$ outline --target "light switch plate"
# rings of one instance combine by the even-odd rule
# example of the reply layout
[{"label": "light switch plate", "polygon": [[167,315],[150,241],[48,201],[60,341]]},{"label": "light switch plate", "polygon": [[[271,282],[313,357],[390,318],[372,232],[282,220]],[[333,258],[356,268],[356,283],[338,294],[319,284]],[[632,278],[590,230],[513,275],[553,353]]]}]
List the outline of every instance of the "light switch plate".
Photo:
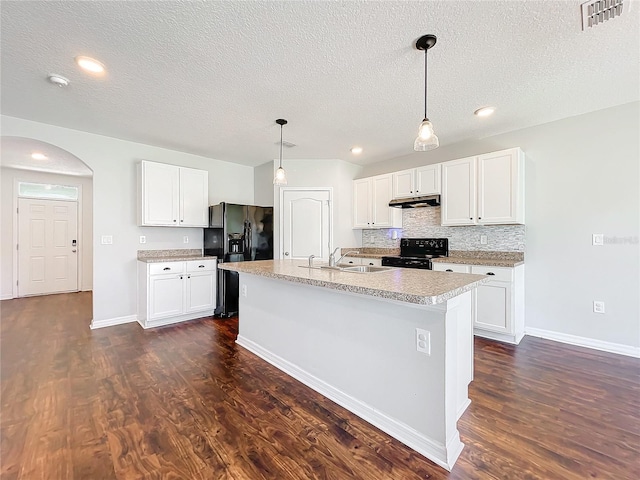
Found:
[{"label": "light switch plate", "polygon": [[101,244],[105,245],[109,245],[113,244],[113,237],[110,235],[102,235],[101,240]]},{"label": "light switch plate", "polygon": [[487,235],[480,235],[480,243],[483,245],[487,245],[488,241]]},{"label": "light switch plate", "polygon": [[146,237],[144,236],[140,236],[139,239],[139,243],[141,244],[145,244],[146,242]]}]

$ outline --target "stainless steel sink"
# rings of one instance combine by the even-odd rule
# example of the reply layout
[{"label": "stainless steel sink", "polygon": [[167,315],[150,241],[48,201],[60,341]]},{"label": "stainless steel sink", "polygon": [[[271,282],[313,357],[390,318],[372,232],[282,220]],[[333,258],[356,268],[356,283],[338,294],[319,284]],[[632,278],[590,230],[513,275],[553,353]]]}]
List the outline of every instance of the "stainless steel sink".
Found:
[{"label": "stainless steel sink", "polygon": [[337,271],[357,273],[373,273],[387,271],[396,269],[396,267],[377,266],[365,265],[359,265],[341,264],[337,266],[331,266],[324,264],[326,265],[315,265],[312,267],[305,265],[300,265],[301,269],[302,268],[327,269]]},{"label": "stainless steel sink", "polygon": [[387,271],[396,269],[393,267],[379,266],[363,265],[355,266],[343,267],[339,269],[342,271],[360,273],[373,273]]}]

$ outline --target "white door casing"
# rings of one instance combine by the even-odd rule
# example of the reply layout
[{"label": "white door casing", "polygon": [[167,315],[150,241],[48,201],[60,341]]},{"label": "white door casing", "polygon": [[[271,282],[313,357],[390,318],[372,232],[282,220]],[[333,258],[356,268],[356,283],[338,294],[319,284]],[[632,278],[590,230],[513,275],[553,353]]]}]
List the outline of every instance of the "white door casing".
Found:
[{"label": "white door casing", "polygon": [[57,200],[22,198],[18,198],[18,297],[66,292],[78,291],[78,202]]},{"label": "white door casing", "polygon": [[283,187],[280,194],[280,259],[306,259],[311,255],[315,255],[319,259],[327,261],[332,249],[332,233],[333,229],[332,206],[332,188],[303,188]]}]

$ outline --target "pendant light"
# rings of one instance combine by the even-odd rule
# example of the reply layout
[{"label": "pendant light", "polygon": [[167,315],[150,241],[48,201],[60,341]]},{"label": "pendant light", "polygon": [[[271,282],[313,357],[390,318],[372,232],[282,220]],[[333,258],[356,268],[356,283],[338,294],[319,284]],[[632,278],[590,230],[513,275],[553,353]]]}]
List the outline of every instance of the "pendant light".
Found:
[{"label": "pendant light", "polygon": [[425,51],[425,89],[424,112],[424,118],[419,127],[418,135],[414,143],[414,151],[427,151],[435,149],[439,146],[439,141],[433,130],[433,126],[427,116],[427,51],[436,44],[436,35],[425,35],[416,40],[416,49]]},{"label": "pendant light", "polygon": [[275,177],[273,183],[275,185],[287,185],[287,181],[285,171],[282,166],[283,142],[283,126],[287,124],[287,120],[283,119],[277,119],[276,123],[280,125],[281,130],[280,141],[280,146],[279,167],[276,172]]}]

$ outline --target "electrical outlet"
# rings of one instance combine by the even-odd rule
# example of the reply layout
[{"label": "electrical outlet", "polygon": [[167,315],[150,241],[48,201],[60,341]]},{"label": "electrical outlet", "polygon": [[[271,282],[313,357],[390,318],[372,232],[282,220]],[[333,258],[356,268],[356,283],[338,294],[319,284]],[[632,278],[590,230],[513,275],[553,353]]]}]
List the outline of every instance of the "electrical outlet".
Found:
[{"label": "electrical outlet", "polygon": [[145,244],[146,242],[146,237],[144,236],[140,236],[139,239],[139,243],[141,244]]},{"label": "electrical outlet", "polygon": [[603,246],[604,244],[604,235],[602,234],[593,234],[592,239],[592,245],[597,246]]},{"label": "electrical outlet", "polygon": [[105,245],[109,245],[113,244],[113,237],[110,235],[102,235],[101,240],[101,244]]},{"label": "electrical outlet", "polygon": [[419,352],[427,354],[425,355],[430,355],[430,332],[424,329],[416,328],[416,350]]},{"label": "electrical outlet", "polygon": [[188,244],[189,242],[189,237],[185,235],[184,237],[183,235],[183,242],[184,244]]},{"label": "electrical outlet", "polygon": [[603,314],[605,313],[605,303],[602,301],[594,301],[593,304],[593,309],[594,313],[598,313]]},{"label": "electrical outlet", "polygon": [[487,235],[483,235],[485,234],[481,235],[480,236],[480,243],[483,245],[487,245],[488,241]]},{"label": "electrical outlet", "polygon": [[245,284],[244,283],[241,287],[241,293],[243,297],[247,297],[247,285]]}]

